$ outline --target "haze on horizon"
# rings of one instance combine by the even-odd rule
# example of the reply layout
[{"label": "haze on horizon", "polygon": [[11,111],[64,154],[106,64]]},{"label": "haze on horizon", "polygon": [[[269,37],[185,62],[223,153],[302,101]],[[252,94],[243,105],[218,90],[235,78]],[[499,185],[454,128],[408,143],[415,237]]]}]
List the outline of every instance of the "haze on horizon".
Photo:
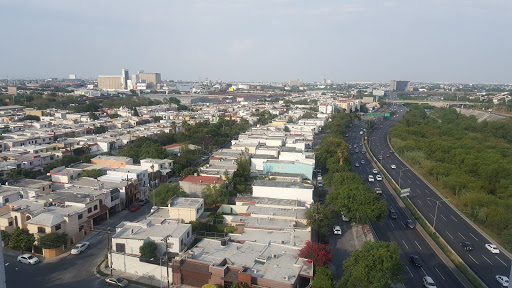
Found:
[{"label": "haze on horizon", "polygon": [[0,23],[2,27],[0,78],[27,78],[66,77],[69,73],[81,78],[95,78],[99,75],[120,75],[121,69],[126,67],[132,74],[139,70],[162,73],[162,79],[183,80],[265,81],[287,81],[291,79],[306,81],[320,81],[324,77],[338,82],[367,81],[381,82],[397,79],[416,81],[479,83],[511,83],[512,40],[510,36],[512,1],[503,0],[395,1],[361,0],[336,1],[254,0],[165,1],[101,0],[76,1],[54,0],[0,0]]}]

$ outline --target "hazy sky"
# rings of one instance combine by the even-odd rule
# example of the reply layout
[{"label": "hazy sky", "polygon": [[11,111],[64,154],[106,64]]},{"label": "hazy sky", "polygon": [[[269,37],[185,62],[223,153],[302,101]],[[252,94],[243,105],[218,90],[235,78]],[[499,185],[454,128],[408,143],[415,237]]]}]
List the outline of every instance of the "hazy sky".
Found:
[{"label": "hazy sky", "polygon": [[396,0],[295,1],[291,0],[167,0],[163,1],[101,0],[0,0],[0,78],[45,77],[66,77],[70,73],[82,78],[93,78],[99,75],[120,74],[123,67],[129,69],[131,74],[139,70],[162,73],[162,79],[185,80],[221,79],[225,81],[286,81],[299,78],[304,81],[320,81],[324,77],[338,82],[355,81],[387,81],[391,79],[426,81],[512,83],[512,1],[508,0]]}]

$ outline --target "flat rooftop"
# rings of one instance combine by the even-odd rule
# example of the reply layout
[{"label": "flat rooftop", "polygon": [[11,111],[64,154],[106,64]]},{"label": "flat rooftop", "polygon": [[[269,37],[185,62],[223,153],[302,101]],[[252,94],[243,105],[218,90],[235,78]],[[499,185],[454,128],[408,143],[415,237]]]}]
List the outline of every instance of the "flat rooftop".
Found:
[{"label": "flat rooftop", "polygon": [[194,209],[199,205],[205,201],[201,198],[196,198],[180,197],[176,197],[178,198],[173,198],[171,204],[170,202],[170,207],[173,208],[183,208]]},{"label": "flat rooftop", "polygon": [[116,233],[111,237],[116,238],[125,238],[145,240],[149,237],[154,238],[159,240],[166,236],[173,238],[179,238],[192,226],[189,224],[178,223],[177,221],[160,219],[153,218],[140,221],[141,222],[122,222],[116,226]]},{"label": "flat rooftop", "polygon": [[307,230],[267,230],[248,228],[244,228],[241,234],[233,234],[235,233],[229,235],[232,240],[239,241],[248,241],[266,244],[270,242],[292,246],[302,248],[306,242],[311,240],[311,231]]},{"label": "flat rooftop", "polygon": [[252,186],[265,187],[274,187],[285,188],[306,189],[313,189],[313,185],[308,185],[298,182],[293,182],[277,181],[257,180],[255,181],[254,181]]},{"label": "flat rooftop", "polygon": [[[242,244],[227,241],[226,246],[221,246],[220,241],[211,239],[204,239],[191,249],[194,254],[193,259],[211,263],[216,266],[225,259],[229,260],[233,266],[240,267],[249,267],[248,271],[253,277],[267,279],[283,283],[291,284],[295,283],[299,274],[308,275],[312,275],[313,271],[312,263],[308,263],[304,259],[298,258],[300,247],[293,247],[285,245],[269,243],[246,242]],[[264,261],[257,261],[257,259],[264,259]]]},{"label": "flat rooftop", "polygon": [[238,202],[245,202],[247,203],[242,203],[242,205],[255,205],[253,204],[264,206],[270,206],[268,207],[277,206],[301,207],[306,207],[305,203],[299,200],[280,199],[260,197],[247,196],[243,195],[239,195],[236,199],[235,201]]}]

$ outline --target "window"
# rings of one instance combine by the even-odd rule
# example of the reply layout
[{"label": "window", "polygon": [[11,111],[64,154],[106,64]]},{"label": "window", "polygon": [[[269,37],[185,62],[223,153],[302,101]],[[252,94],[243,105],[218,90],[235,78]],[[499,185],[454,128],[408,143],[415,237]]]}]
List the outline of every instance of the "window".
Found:
[{"label": "window", "polygon": [[187,231],[187,238],[191,237],[190,236],[190,231]]},{"label": "window", "polygon": [[98,205],[94,205],[94,211],[98,210]]},{"label": "window", "polygon": [[83,218],[83,214],[78,214],[78,220],[82,219]]},{"label": "window", "polygon": [[90,214],[92,212],[92,208],[90,206],[88,209],[88,213]]},{"label": "window", "polygon": [[121,253],[125,253],[125,244],[123,243],[116,243],[116,252]]},{"label": "window", "polygon": [[79,232],[80,232],[84,229],[84,225],[80,225],[79,228]]},{"label": "window", "polygon": [[26,221],[29,221],[31,218],[31,216],[29,215],[26,216]]},{"label": "window", "polygon": [[38,233],[46,233],[46,231],[45,227],[38,227]]},{"label": "window", "polygon": [[8,203],[9,202],[9,198],[5,198],[4,201],[6,203]]},{"label": "window", "polygon": [[9,226],[13,226],[13,221],[9,221]]},{"label": "window", "polygon": [[103,200],[101,198],[99,201],[99,205],[101,206],[103,204]]},{"label": "window", "polygon": [[55,231],[57,231],[61,229],[61,224],[56,224],[55,227]]}]

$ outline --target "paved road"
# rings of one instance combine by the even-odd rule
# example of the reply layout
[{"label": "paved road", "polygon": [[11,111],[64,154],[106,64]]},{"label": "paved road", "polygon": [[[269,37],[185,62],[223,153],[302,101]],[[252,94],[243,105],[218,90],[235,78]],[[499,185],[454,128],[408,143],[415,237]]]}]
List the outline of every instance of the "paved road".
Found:
[{"label": "paved road", "polygon": [[[70,255],[68,252],[64,255],[54,259],[48,259],[39,264],[33,265],[22,264],[16,261],[17,253],[14,251],[4,251],[4,257],[7,287],[12,288],[39,287],[65,288],[69,287],[86,288],[105,287],[104,280],[96,277],[93,272],[95,268],[103,258],[107,251],[107,235],[104,233],[91,233],[86,241],[91,242],[90,247],[79,255]],[[111,232],[122,221],[133,221],[143,217],[146,212],[146,207],[152,207],[147,203],[143,208],[136,212],[129,212],[125,210],[113,216],[99,226],[94,227],[99,231],[102,231],[109,227]],[[130,287],[137,287],[134,284]]]},{"label": "paved road", "polygon": [[[383,223],[372,222],[372,226],[379,240],[397,243],[400,249],[400,258],[406,267],[405,272],[406,280],[405,287],[422,287],[422,278],[427,275],[433,278],[438,287],[464,287],[450,270],[431,248],[424,238],[421,235],[417,229],[412,229],[406,226],[405,221],[409,219],[406,213],[401,209],[393,196],[386,186],[383,181],[368,182],[368,175],[376,175],[373,171],[374,168],[366,154],[362,154],[361,150],[365,146],[361,145],[363,136],[359,133],[364,124],[360,123],[355,125],[349,130],[347,140],[352,147],[349,154],[352,161],[352,171],[353,171],[364,177],[365,181],[373,190],[378,187],[382,189],[383,193],[382,197],[386,202],[389,207],[393,206],[397,214],[397,219],[393,219],[388,215]],[[423,267],[417,267],[411,264],[408,256],[413,255],[419,256],[423,263]],[[354,144],[360,152],[355,153]],[[357,161],[361,167],[354,166]],[[361,160],[365,160],[365,164],[361,164]]]},{"label": "paved road", "polygon": [[[509,275],[510,271],[511,259],[505,253],[493,254],[486,249],[484,245],[493,241],[485,236],[462,216],[452,206],[448,204],[421,178],[417,175],[393,153],[389,153],[391,149],[387,140],[387,133],[393,122],[401,117],[395,117],[384,122],[383,127],[378,127],[370,133],[370,149],[375,156],[383,154],[382,165],[395,182],[399,184],[402,189],[407,188],[411,188],[411,193],[408,197],[432,227],[435,220],[435,229],[439,234],[455,252],[488,287],[497,287],[498,282],[494,279],[496,275]],[[463,241],[467,241],[473,244],[476,249],[473,251],[466,251],[459,244]],[[398,109],[402,110],[401,114],[405,113],[405,107],[398,105]],[[395,165],[397,169],[391,169],[391,165]],[[389,158],[385,156],[389,154]]]}]

